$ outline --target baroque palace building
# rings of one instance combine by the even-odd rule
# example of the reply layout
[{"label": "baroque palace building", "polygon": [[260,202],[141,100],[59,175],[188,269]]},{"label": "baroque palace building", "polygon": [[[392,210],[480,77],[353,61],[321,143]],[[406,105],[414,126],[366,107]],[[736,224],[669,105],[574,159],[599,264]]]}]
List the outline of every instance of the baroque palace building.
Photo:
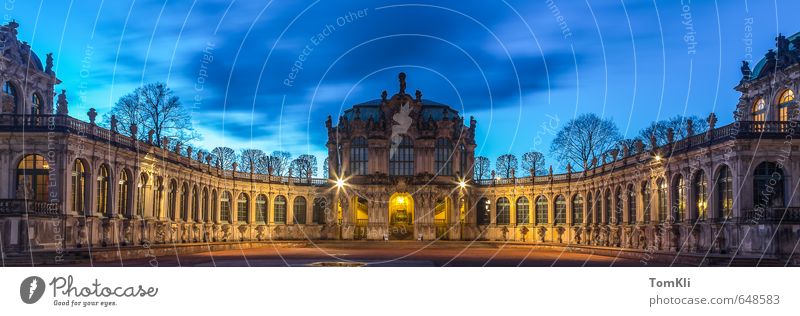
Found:
[{"label": "baroque palace building", "polygon": [[399,75],[399,92],[348,108],[336,122],[327,118],[330,176],[326,179],[280,177],[218,168],[209,156],[166,140],[161,148],[151,139],[137,140],[118,133],[121,128],[136,130],[137,126],[103,128],[95,124],[96,111],[91,108],[88,123],[69,116],[66,92],[54,93],[58,82],[49,53],[44,65],[27,43],[18,41],[15,21],[0,27],[0,38],[3,42],[0,72],[3,88],[0,116],[0,245],[4,254],[34,251],[83,251],[87,249],[131,249],[141,246],[323,239],[499,241],[585,249],[611,249],[642,254],[718,254],[799,260],[794,254],[800,237],[800,199],[796,195],[800,177],[800,161],[796,144],[798,108],[794,93],[800,88],[800,36],[777,37],[777,50],[770,50],[752,71],[747,63],[742,64],[742,79],[735,89],[741,93],[732,124],[717,127],[715,114],[708,115],[709,131],[696,134],[689,122],[685,139],[675,139],[676,131],[667,131],[668,144],[657,144],[655,138],[610,151],[592,162],[588,170],[529,177],[473,179],[476,119],[467,121],[453,108],[406,92],[406,75]]}]

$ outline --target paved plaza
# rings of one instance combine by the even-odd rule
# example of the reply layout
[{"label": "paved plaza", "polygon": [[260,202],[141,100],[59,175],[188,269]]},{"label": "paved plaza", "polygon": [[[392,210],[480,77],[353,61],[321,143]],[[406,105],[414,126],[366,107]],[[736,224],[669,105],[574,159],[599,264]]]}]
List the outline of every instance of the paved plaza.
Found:
[{"label": "paved plaza", "polygon": [[[120,261],[92,262],[96,266],[149,266],[154,265],[172,267],[176,266],[189,267],[242,267],[311,266],[352,266],[425,267],[480,267],[484,266],[499,267],[532,266],[540,267],[559,266],[579,267],[646,266],[643,262],[625,258],[596,255],[589,253],[573,253],[566,251],[543,250],[525,246],[481,243],[435,243],[437,244],[402,242],[321,242],[302,247],[290,247],[280,244],[255,248],[171,255]],[[662,263],[648,262],[648,265],[665,265]]]}]

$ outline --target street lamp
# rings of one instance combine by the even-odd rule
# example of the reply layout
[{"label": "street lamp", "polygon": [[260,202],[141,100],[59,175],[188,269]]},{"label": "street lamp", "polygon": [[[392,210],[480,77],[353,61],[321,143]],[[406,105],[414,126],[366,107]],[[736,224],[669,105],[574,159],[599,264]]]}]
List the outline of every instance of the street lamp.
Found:
[{"label": "street lamp", "polygon": [[341,178],[337,178],[335,181],[335,184],[338,189],[340,189],[344,188],[346,184],[345,180]]}]

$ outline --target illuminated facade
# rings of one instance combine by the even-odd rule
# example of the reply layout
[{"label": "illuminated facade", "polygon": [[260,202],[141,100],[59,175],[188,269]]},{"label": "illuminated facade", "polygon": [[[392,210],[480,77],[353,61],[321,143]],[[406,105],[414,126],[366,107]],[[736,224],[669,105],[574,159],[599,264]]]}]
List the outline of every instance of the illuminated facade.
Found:
[{"label": "illuminated facade", "polygon": [[380,240],[421,239],[502,241],[586,249],[625,249],[629,254],[680,253],[789,258],[800,236],[800,200],[796,195],[800,166],[795,143],[798,109],[795,93],[800,87],[800,39],[779,37],[777,54],[772,51],[751,71],[747,64],[742,67],[743,79],[736,88],[741,94],[734,124],[717,127],[715,114],[708,115],[709,132],[696,135],[689,126],[686,139],[671,139],[663,146],[641,143],[608,152],[590,170],[532,177],[472,180],[477,120],[470,118],[468,122],[451,107],[422,98],[422,92],[406,93],[406,76],[400,73],[398,93],[348,108],[338,120],[327,119],[330,176],[326,179],[280,177],[216,168],[208,157],[175,143],[157,147],[152,140],[136,140],[96,125],[94,110],[89,113],[90,123],[69,117],[65,92],[55,97],[54,88],[58,83],[49,55],[44,66],[28,46],[16,39],[16,24],[12,22],[1,29],[6,44],[0,62],[4,87],[0,119],[0,227],[4,253],[115,247],[132,250],[141,245],[250,242],[276,240],[357,239]]}]

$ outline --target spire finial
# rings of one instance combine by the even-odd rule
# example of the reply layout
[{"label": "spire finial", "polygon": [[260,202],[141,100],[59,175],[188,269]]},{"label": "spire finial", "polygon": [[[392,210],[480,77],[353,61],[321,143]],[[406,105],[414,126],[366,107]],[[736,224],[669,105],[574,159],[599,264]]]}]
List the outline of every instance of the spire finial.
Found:
[{"label": "spire finial", "polygon": [[405,94],[406,82],[405,83],[406,78],[406,74],[404,72],[400,72],[398,76],[400,83],[400,89],[399,94]]}]

